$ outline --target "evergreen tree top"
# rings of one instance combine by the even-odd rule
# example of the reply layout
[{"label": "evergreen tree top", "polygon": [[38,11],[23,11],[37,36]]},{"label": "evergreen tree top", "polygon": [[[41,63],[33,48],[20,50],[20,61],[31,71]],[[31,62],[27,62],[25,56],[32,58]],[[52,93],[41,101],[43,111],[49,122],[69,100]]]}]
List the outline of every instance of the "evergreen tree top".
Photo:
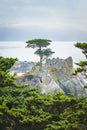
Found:
[{"label": "evergreen tree top", "polygon": [[[47,47],[49,45],[50,45],[51,40],[45,39],[34,39],[26,41],[27,45],[27,47]],[[35,46],[32,46],[33,44]],[[30,45],[31,45],[31,46],[30,46]]]}]

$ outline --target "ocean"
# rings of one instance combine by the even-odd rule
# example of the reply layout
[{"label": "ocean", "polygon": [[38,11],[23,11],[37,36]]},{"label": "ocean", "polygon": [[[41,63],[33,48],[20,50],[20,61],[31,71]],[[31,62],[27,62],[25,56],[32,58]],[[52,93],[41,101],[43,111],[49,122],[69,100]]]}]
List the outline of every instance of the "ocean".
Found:
[{"label": "ocean", "polygon": [[[26,44],[27,46],[26,42],[22,41],[18,42],[20,41],[0,41],[0,56],[7,57],[17,58],[21,61],[35,61],[35,62],[39,61],[39,56],[38,56],[34,54],[35,50],[35,49],[30,48],[26,48]],[[70,56],[73,58],[73,62],[76,63],[74,62],[79,62],[81,60],[85,60],[85,56],[82,54],[81,50],[75,47],[74,44],[77,42],[71,42],[67,41],[69,42],[61,41],[55,41],[57,42],[52,42],[50,46],[48,47],[51,48],[55,53],[49,58],[54,58],[52,57],[56,58],[58,57],[62,59],[65,59]]]}]

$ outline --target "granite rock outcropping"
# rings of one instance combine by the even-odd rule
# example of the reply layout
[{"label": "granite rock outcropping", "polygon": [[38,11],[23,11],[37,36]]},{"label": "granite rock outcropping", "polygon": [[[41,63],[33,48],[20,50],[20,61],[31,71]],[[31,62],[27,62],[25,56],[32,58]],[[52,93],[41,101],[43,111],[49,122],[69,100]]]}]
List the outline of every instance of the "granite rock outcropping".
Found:
[{"label": "granite rock outcropping", "polygon": [[[73,62],[72,57],[67,57],[69,58],[63,59],[56,58],[50,59],[49,58],[43,66],[43,70],[41,71],[39,71],[39,66],[35,65],[35,63],[33,62],[23,62],[17,61],[11,69],[11,73],[16,72],[18,75],[16,80],[18,84],[27,84],[30,86],[26,88],[31,88],[35,87],[39,88],[40,92],[43,93],[51,93],[51,94],[55,92],[56,91],[60,91],[67,95],[70,94],[72,94],[76,96],[76,97],[80,97],[82,96],[86,97],[87,95],[87,89],[84,88],[84,86],[87,82],[87,79],[84,79],[82,75],[81,74],[79,75],[73,76],[72,73],[74,69],[73,68]],[[87,74],[87,71],[86,72]]]}]

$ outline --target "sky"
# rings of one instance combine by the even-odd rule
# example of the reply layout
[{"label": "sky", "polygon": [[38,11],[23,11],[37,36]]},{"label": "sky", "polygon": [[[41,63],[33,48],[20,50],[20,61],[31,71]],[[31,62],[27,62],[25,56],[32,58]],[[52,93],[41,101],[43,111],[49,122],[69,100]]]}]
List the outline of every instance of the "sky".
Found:
[{"label": "sky", "polygon": [[0,41],[25,41],[29,39],[38,38],[46,38],[55,41],[87,41],[87,0],[0,0]]}]

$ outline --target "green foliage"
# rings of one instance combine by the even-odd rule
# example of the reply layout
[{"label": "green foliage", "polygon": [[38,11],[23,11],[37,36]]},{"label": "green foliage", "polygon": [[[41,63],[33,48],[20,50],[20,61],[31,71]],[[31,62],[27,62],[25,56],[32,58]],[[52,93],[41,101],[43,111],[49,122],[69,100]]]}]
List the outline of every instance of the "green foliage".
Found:
[{"label": "green foliage", "polygon": [[15,78],[15,75],[11,76],[8,72],[0,71],[0,87],[13,86],[17,86],[17,84],[15,84],[15,80],[14,82]]},{"label": "green foliage", "polygon": [[[50,44],[51,40],[45,39],[32,39],[34,40],[30,40],[26,41],[27,45],[27,47],[36,48],[37,47],[38,48],[35,52],[35,54],[39,56],[40,58],[40,70],[42,70],[42,65],[44,60],[46,59],[54,53],[55,52],[51,51],[52,50],[48,48],[46,49],[46,47],[48,47]],[[41,48],[45,48],[45,49],[43,49]]]},{"label": "green foliage", "polygon": [[79,67],[78,69],[77,67],[73,73],[73,75],[75,75],[79,72],[80,73],[87,70],[83,69],[85,68],[81,68]]},{"label": "green foliage", "polygon": [[[77,98],[73,96],[69,97],[65,96],[64,94],[59,92],[55,92],[53,95],[47,94],[40,94],[38,90],[39,89],[33,88],[35,89],[29,89],[29,90],[25,87],[21,85],[20,86],[15,83],[15,79],[13,75],[12,77],[7,71],[1,71],[0,84],[0,130],[83,130],[87,129],[87,99],[85,98]],[[32,74],[31,76],[28,78],[32,78]],[[25,86],[27,86],[26,83]]]},{"label": "green foliage", "polygon": [[10,58],[6,58],[0,57],[0,89],[1,87],[12,86],[17,86],[17,85],[14,80],[15,80],[15,73],[12,77],[9,73],[9,70],[15,62],[17,59]]},{"label": "green foliage", "polygon": [[14,130],[12,129],[20,130],[18,129],[25,130],[34,130],[32,129],[39,130],[75,130],[73,129],[80,130],[84,130],[84,128],[87,128],[87,123],[86,125],[87,119],[87,100],[82,98],[70,97],[65,96],[61,93],[56,92],[52,97],[50,94],[40,94],[38,90],[39,89],[31,89],[29,90],[21,88],[16,88],[6,87],[0,89],[0,128],[3,130],[7,128],[8,126],[8,128]]},{"label": "green foliage", "polygon": [[40,49],[37,49],[35,52],[35,54],[43,57],[44,53],[44,51]]},{"label": "green foliage", "polygon": [[82,67],[83,67],[87,65],[87,61],[81,61],[78,63],[75,64],[79,66]]},{"label": "green foliage", "polygon": [[49,48],[44,50],[44,54],[47,58],[48,57],[54,53],[56,52],[54,52]]},{"label": "green foliage", "polygon": [[87,65],[87,61],[81,61],[78,63],[75,64],[79,66],[80,67],[76,68],[76,69],[73,73],[73,75],[75,75],[79,72],[80,73],[84,71],[85,73],[86,71],[87,70],[83,67]]},{"label": "green foliage", "polygon": [[35,66],[40,66],[40,62],[36,62]]},{"label": "green foliage", "polygon": [[27,47],[31,47],[29,46],[34,47],[31,45],[35,45],[40,48],[43,47],[48,47],[46,46],[50,45],[51,40],[45,39],[32,39],[34,40],[30,40],[26,41],[27,45]]},{"label": "green foliage", "polygon": [[[78,63],[75,64],[79,66],[73,73],[73,75],[76,75],[79,71],[79,73],[84,72],[84,75],[87,79],[87,75],[86,71],[85,66],[87,66],[87,61],[81,61]],[[77,47],[81,49],[83,54],[84,54],[86,58],[87,60],[87,43],[83,42],[84,43],[78,42],[74,45]]]},{"label": "green foliage", "polygon": [[15,62],[16,60],[17,62],[17,58],[13,59],[15,58],[6,58],[0,57],[0,71],[6,71],[10,69],[13,65]]},{"label": "green foliage", "polygon": [[60,113],[59,120],[52,121],[52,123],[47,125],[45,129],[46,130],[82,130],[87,129],[86,122],[87,120],[86,115],[87,117],[87,113],[86,109],[87,107],[86,103],[87,101],[86,99],[82,99],[78,98],[78,99],[74,97],[69,98],[68,96],[69,100],[71,101],[69,102],[67,107],[66,108],[65,110],[64,108],[62,113]]},{"label": "green foliage", "polygon": [[46,58],[50,56],[55,52],[51,51],[51,49],[47,48],[49,49],[45,49],[41,50],[39,49],[34,53],[40,56],[41,54],[43,58],[45,55]]},{"label": "green foliage", "polygon": [[85,56],[87,59],[87,43],[83,42],[84,43],[78,42],[74,45],[77,47],[83,50],[82,51],[82,52]]}]

